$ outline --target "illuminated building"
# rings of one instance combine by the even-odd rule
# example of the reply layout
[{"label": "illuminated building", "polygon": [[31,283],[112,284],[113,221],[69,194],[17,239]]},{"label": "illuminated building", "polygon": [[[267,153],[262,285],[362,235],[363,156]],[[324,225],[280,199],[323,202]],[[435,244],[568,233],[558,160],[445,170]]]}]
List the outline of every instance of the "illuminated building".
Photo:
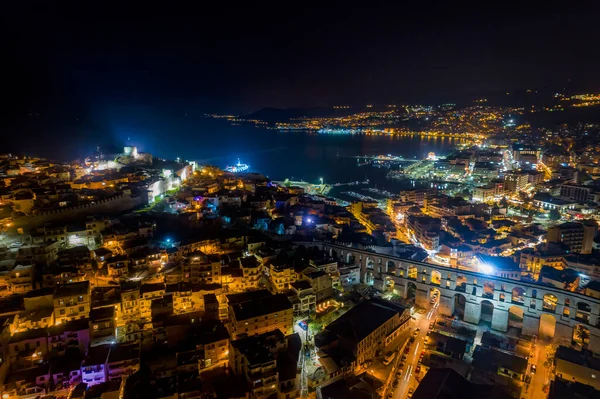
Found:
[{"label": "illuminated building", "polygon": [[10,271],[7,281],[8,285],[8,290],[13,294],[23,294],[28,292],[32,290],[34,286],[34,275],[35,269],[33,265],[17,265],[14,269]]},{"label": "illuminated building", "polygon": [[545,210],[551,210],[555,209],[561,212],[565,212],[570,209],[575,209],[576,204],[574,201],[563,199],[558,197],[554,197],[547,193],[541,192],[534,195],[533,200],[534,205]]},{"label": "illuminated building", "polygon": [[239,265],[242,272],[242,289],[246,290],[253,289],[258,289],[260,280],[263,275],[263,265],[258,260],[255,256],[247,256],[249,257],[239,258]]},{"label": "illuminated building", "polygon": [[560,197],[578,202],[579,203],[583,204],[593,199],[594,187],[587,186],[568,183],[566,184],[561,184],[560,189]]},{"label": "illuminated building", "polygon": [[183,280],[187,282],[209,284],[213,283],[220,284],[221,282],[221,263],[218,255],[207,255],[200,251],[196,251],[186,255],[182,263]]},{"label": "illuminated building", "polygon": [[296,366],[302,347],[300,339],[296,334],[286,338],[282,331],[276,330],[253,336],[245,337],[231,342],[229,353],[229,364],[234,374],[243,377],[250,391],[250,397],[259,398],[275,397],[282,398],[300,397],[300,384],[297,378]]},{"label": "illuminated building", "polygon": [[314,312],[316,309],[316,296],[312,287],[309,281],[304,280],[300,280],[290,284],[290,288],[294,295],[290,299],[293,305],[294,309],[294,314],[299,315],[308,312]]},{"label": "illuminated building", "polygon": [[486,202],[494,199],[497,194],[497,191],[494,185],[487,185],[482,187],[475,187],[473,190],[473,200],[480,202]]},{"label": "illuminated building", "polygon": [[356,360],[356,367],[373,358],[380,347],[384,347],[408,327],[410,316],[409,310],[399,305],[379,299],[371,299],[360,303],[325,327],[325,330],[315,336],[315,345],[325,354],[337,346],[342,350],[352,353]]},{"label": "illuminated building", "polygon": [[54,296],[54,307],[56,324],[60,324],[69,321],[88,317],[90,309],[90,285],[89,281],[85,281],[74,283],[61,285],[57,287]]},{"label": "illuminated building", "polygon": [[586,350],[581,351],[564,346],[559,346],[556,351],[554,359],[555,373],[557,379],[571,382],[575,382],[593,387],[596,391],[600,391],[600,382],[597,377],[600,372],[600,366],[597,358],[590,351]]},{"label": "illuminated building", "polygon": [[90,336],[90,346],[96,346],[114,343],[116,340],[115,309],[111,305],[110,307],[103,307],[91,310],[89,314]]},{"label": "illuminated building", "polygon": [[555,243],[564,243],[574,252],[582,254],[589,254],[592,252],[593,242],[598,229],[597,222],[590,220],[581,223],[571,222],[549,227],[547,234],[547,241]]},{"label": "illuminated building", "polygon": [[291,284],[296,281],[297,275],[292,265],[285,263],[277,262],[274,260],[269,263],[268,276],[272,286],[274,292],[281,292],[286,290],[290,288]]},{"label": "illuminated building", "polygon": [[433,251],[437,251],[440,245],[439,243],[440,235],[439,235],[441,224],[441,220],[427,216],[409,216],[407,220],[407,226],[417,242],[427,250]]},{"label": "illuminated building", "polygon": [[532,248],[525,248],[520,253],[520,268],[536,275],[538,274],[542,267],[542,266],[547,265],[558,269],[562,269],[567,265],[563,255],[552,254],[545,252],[539,252]]},{"label": "illuminated building", "polygon": [[509,173],[504,176],[504,186],[505,190],[512,193],[516,192],[520,192],[524,190],[528,183],[528,175],[523,173]]},{"label": "illuminated building", "polygon": [[242,337],[262,334],[279,329],[285,335],[290,335],[293,331],[293,308],[292,304],[285,294],[272,294],[267,290],[259,290],[227,295],[227,300],[229,304],[229,327],[232,338],[235,339]]},{"label": "illuminated building", "polygon": [[512,149],[513,157],[515,161],[526,163],[524,162],[532,162],[537,163],[537,161],[540,157],[541,152],[540,148],[534,146],[519,144],[515,144]]},{"label": "illuminated building", "polygon": [[144,320],[151,320],[152,314],[152,301],[163,297],[165,293],[165,287],[164,283],[153,283],[151,284],[145,284],[141,285],[140,290],[140,318]]}]

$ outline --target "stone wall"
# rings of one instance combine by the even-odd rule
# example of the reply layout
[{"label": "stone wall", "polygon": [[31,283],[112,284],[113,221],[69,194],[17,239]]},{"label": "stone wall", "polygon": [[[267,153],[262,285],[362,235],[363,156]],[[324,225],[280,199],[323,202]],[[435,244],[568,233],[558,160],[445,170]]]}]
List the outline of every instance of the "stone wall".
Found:
[{"label": "stone wall", "polygon": [[108,214],[113,214],[129,210],[145,203],[143,196],[118,195],[113,197],[97,201],[93,204],[87,204],[63,208],[40,212],[35,215],[15,218],[14,225],[17,228],[35,228],[43,225],[46,223],[59,220],[65,220],[83,217],[91,215]]}]

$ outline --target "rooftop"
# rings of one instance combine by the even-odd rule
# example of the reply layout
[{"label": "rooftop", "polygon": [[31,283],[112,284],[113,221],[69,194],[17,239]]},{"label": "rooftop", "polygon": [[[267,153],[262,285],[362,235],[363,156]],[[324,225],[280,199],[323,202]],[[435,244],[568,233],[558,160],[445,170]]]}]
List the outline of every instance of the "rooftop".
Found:
[{"label": "rooftop", "polygon": [[367,300],[362,302],[344,314],[339,318],[327,326],[326,330],[338,336],[349,339],[356,343],[360,342],[389,320],[402,312],[405,309],[389,302],[389,305],[383,301],[377,302],[371,300]]},{"label": "rooftop", "polygon": [[454,370],[449,368],[432,368],[427,373],[416,390],[413,395],[413,399],[462,399],[466,398],[489,399],[509,399],[511,396],[498,389],[494,389],[492,385],[484,385],[471,383]]},{"label": "rooftop", "polygon": [[89,281],[84,281],[80,282],[73,283],[60,285],[58,286],[54,295],[55,298],[69,297],[79,295],[85,295],[89,293],[89,285],[90,287]]},{"label": "rooftop", "polygon": [[257,317],[291,309],[292,309],[292,304],[285,294],[276,294],[274,295],[266,296],[259,299],[246,302],[240,302],[230,305],[233,309],[237,321],[246,320]]}]

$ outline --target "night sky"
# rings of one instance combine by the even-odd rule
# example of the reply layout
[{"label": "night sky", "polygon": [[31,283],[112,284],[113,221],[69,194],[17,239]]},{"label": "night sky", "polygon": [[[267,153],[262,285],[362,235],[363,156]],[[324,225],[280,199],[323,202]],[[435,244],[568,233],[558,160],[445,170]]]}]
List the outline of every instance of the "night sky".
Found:
[{"label": "night sky", "polygon": [[599,2],[562,2],[562,7],[554,9],[543,3],[538,7],[499,2],[494,5],[483,2],[462,6],[438,5],[428,2],[415,2],[377,7],[352,7],[350,2],[329,3],[329,8],[311,8],[304,2],[281,2],[254,8],[216,8],[218,3],[190,8],[166,8],[167,1],[152,9],[145,3],[114,8],[98,6],[102,2],[87,2],[79,8],[57,8],[44,2],[7,2],[3,4],[4,77],[3,129],[18,127],[22,116],[32,112],[58,118],[67,117],[85,118],[90,133],[110,129],[108,120],[120,113],[152,107],[166,113],[199,112],[244,113],[267,107],[300,107],[320,105],[377,103],[418,101],[427,102],[460,100],[489,92],[502,92],[533,87],[560,87],[570,81],[588,90],[600,90],[600,30],[598,26]]}]

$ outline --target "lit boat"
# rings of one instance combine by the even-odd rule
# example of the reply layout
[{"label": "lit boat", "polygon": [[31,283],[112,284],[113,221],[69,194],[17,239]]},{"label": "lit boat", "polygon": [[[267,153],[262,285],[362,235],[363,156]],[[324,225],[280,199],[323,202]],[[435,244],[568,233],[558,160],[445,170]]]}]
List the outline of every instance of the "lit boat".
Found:
[{"label": "lit boat", "polygon": [[236,165],[232,166],[228,166],[224,169],[228,172],[236,173],[245,172],[248,170],[249,170],[250,166],[246,164],[241,163],[239,159]]}]

